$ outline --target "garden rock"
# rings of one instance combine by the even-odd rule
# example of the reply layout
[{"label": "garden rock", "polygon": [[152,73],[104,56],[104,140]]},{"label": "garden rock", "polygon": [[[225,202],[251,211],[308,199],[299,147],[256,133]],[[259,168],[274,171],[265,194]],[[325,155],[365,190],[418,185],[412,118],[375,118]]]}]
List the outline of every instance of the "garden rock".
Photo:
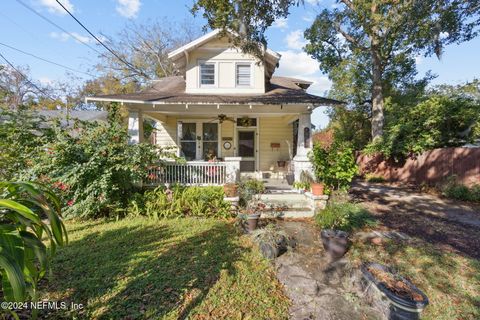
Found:
[{"label": "garden rock", "polygon": [[290,236],[295,238],[297,242],[296,250],[291,250],[274,260],[278,280],[284,285],[286,293],[292,301],[292,305],[290,309],[290,319],[315,319],[319,320],[336,319],[380,319],[381,315],[357,297],[356,293],[360,292],[361,273],[353,269],[345,258],[330,263],[323,250],[318,230],[309,223],[297,221],[282,221],[277,224]]}]

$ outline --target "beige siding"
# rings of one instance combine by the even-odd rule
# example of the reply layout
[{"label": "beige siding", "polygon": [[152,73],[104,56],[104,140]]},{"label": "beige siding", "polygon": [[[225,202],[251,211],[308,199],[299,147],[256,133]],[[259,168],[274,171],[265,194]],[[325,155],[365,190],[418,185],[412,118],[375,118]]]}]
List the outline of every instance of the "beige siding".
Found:
[{"label": "beige siding", "polygon": [[221,125],[221,138],[222,136],[221,147],[222,157],[230,157],[234,156],[234,140],[230,140],[230,142],[232,146],[229,151],[223,148],[223,144],[225,140],[223,138],[227,137],[233,139],[234,137],[234,123],[230,121],[224,121]]},{"label": "beige siding", "polygon": [[[256,64],[257,59],[250,55],[243,54],[240,50],[232,48],[227,40],[216,39],[209,42],[189,53],[188,62],[186,68],[186,92],[191,93],[202,93],[206,94],[217,93],[265,93],[265,74],[263,64]],[[205,87],[200,87],[199,82],[199,62],[206,61],[216,63],[216,82],[215,86]],[[244,87],[236,87],[236,62],[248,63],[251,63],[252,86]]]},{"label": "beige siding", "polygon": [[[290,160],[291,156],[293,133],[293,128],[284,117],[277,117],[273,118],[259,118],[259,149],[260,153],[259,166],[260,171],[270,171],[276,167],[276,162],[280,160]],[[272,150],[271,143],[280,143],[280,148]]]}]

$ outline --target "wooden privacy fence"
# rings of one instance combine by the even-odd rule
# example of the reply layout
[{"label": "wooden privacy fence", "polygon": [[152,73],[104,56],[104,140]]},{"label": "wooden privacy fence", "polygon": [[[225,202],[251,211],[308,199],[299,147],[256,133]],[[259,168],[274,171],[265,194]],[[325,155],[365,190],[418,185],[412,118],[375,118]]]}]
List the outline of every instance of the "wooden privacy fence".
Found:
[{"label": "wooden privacy fence", "polygon": [[144,185],[149,186],[154,186],[167,183],[174,184],[207,186],[208,185],[222,185],[226,183],[226,162],[205,162],[199,161],[197,162],[192,161],[185,163],[167,162],[163,167],[153,167],[149,169],[147,178],[144,182]]},{"label": "wooden privacy fence", "polygon": [[388,181],[420,184],[424,183],[431,184],[442,182],[449,177],[455,175],[459,182],[470,186],[476,184],[480,184],[480,148],[460,148],[445,148],[428,151],[414,158],[409,158],[403,163],[397,164],[391,161],[387,161],[381,155],[371,156],[360,154],[357,157],[357,163],[359,166],[361,174],[370,173],[382,177]]}]

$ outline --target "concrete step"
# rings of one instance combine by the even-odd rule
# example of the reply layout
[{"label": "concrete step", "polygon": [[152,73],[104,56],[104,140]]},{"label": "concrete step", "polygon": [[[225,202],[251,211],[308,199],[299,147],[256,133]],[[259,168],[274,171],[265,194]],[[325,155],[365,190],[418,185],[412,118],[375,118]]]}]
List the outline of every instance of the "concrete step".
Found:
[{"label": "concrete step", "polygon": [[309,218],[314,217],[314,212],[312,209],[306,208],[298,208],[300,209],[287,210],[280,212],[282,213],[275,212],[263,211],[261,217],[259,218],[271,218],[275,217],[290,218]]},{"label": "concrete step", "polygon": [[285,206],[291,208],[310,208],[311,205],[309,200],[302,194],[294,193],[290,193],[286,194],[262,194],[259,199],[268,206],[270,205],[277,206]]}]

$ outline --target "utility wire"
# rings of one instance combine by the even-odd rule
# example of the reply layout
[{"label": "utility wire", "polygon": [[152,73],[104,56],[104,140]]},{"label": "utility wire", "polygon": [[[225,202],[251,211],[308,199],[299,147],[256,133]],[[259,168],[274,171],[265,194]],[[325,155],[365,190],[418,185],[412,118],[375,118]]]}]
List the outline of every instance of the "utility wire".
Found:
[{"label": "utility wire", "polygon": [[106,49],[120,61],[123,63],[133,71],[137,72],[148,79],[150,78],[149,76],[142,71],[137,69],[130,63],[121,58],[116,52],[111,49],[106,45],[97,37],[83,24],[58,0],[55,1],[84,29],[85,30],[100,44]]},{"label": "utility wire", "polygon": [[2,45],[3,46],[24,54],[35,58],[48,63],[61,67],[74,72],[81,73],[92,77],[96,77],[95,76],[86,72],[75,69],[46,59],[35,55],[33,54],[14,47],[1,42],[0,41],[0,45]]},{"label": "utility wire", "polygon": [[22,1],[20,0],[16,0],[17,2],[33,13],[57,28],[70,36],[79,42],[88,47],[92,50],[101,55],[106,57],[105,55],[92,46],[88,44],[85,40],[83,40],[74,34],[73,34],[57,24],[46,17]]},{"label": "utility wire", "polygon": [[15,67],[2,53],[0,53],[0,57],[3,58],[8,65],[20,75],[29,83],[34,87],[40,92],[44,94],[45,96],[53,101],[56,101],[56,99],[54,99],[47,93],[42,89],[40,88],[33,82],[24,74]]}]

